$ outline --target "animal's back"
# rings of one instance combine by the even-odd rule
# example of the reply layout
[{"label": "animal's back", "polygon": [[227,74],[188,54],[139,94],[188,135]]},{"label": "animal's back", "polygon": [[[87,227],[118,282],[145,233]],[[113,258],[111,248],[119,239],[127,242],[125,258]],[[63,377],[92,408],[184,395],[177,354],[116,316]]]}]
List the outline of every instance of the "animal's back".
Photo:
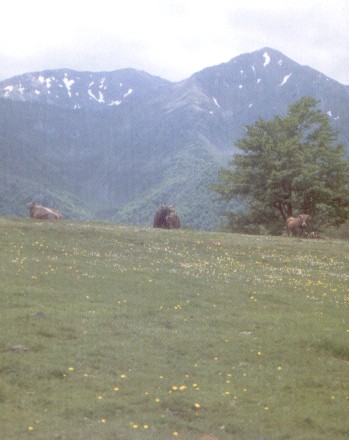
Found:
[{"label": "animal's back", "polygon": [[62,215],[59,211],[46,207],[37,204],[36,202],[29,204],[28,205],[30,209],[30,217],[35,219],[44,220],[57,220],[62,219]]}]

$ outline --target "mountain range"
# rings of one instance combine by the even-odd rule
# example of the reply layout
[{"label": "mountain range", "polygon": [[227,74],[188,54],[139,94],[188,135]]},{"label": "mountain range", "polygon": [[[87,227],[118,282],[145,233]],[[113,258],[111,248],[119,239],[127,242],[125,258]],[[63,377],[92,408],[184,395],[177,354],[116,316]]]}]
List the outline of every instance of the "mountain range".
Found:
[{"label": "mountain range", "polygon": [[332,126],[338,130],[338,142],[343,143],[349,154],[349,88],[307,66],[300,65],[274,49],[264,48],[257,51],[241,55],[226,63],[206,68],[179,82],[172,82],[135,69],[124,69],[111,72],[79,72],[68,69],[48,70],[20,75],[0,82],[0,215],[28,215],[26,203],[33,200],[56,207],[68,218],[110,221],[138,225],[150,225],[156,208],[162,203],[173,203],[184,227],[210,230],[220,227],[226,205],[216,200],[216,195],[207,189],[208,185],[217,179],[218,172],[236,152],[235,141],[244,136],[246,127],[260,118],[268,119],[276,115],[284,115],[290,104],[305,96],[315,97],[319,102],[319,107],[330,119]]}]

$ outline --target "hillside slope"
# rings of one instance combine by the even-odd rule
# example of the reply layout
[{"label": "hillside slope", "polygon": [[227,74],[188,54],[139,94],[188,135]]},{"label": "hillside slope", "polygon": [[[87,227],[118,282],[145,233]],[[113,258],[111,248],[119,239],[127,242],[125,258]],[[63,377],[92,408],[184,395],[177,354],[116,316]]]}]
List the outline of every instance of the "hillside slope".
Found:
[{"label": "hillside slope", "polygon": [[225,206],[214,201],[216,196],[206,189],[215,180],[219,169],[235,153],[234,142],[245,134],[245,126],[259,119],[284,114],[290,104],[305,95],[318,98],[321,110],[328,114],[332,124],[339,132],[339,138],[349,153],[349,95],[346,87],[309,67],[301,66],[273,49],[265,48],[249,54],[244,54],[218,66],[209,67],[178,83],[173,83],[133,69],[102,73],[79,72],[63,69],[19,76],[0,82],[0,153],[2,158],[0,182],[1,186],[0,210],[2,214],[25,215],[25,203],[33,199],[54,205],[65,213],[66,217],[100,219],[137,225],[150,225],[156,207],[162,203],[174,203],[185,227],[202,229],[215,229],[219,226]]},{"label": "hillside slope", "polygon": [[0,412],[1,434],[7,440],[69,438],[80,440],[134,439],[153,440],[180,438],[191,440],[215,439],[219,440],[290,439],[345,440],[349,435],[347,419],[348,401],[348,305],[349,242],[290,239],[286,237],[260,237],[222,233],[164,230],[83,222],[43,222],[26,219],[13,220],[0,218],[1,236],[0,256],[2,284],[0,294],[1,325]]}]

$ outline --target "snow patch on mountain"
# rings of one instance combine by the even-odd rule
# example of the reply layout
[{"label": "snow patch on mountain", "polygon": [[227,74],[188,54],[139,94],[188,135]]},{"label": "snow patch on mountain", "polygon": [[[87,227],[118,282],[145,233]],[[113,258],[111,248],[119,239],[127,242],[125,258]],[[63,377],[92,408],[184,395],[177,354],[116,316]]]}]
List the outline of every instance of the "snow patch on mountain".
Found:
[{"label": "snow patch on mountain", "polygon": [[219,103],[218,103],[216,98],[214,97],[213,96],[213,101],[215,105],[219,108],[220,108],[220,107]]},{"label": "snow patch on mountain", "polygon": [[104,97],[101,91],[98,91],[98,97],[93,93],[91,89],[88,90],[88,95],[93,99],[100,103],[105,103]]},{"label": "snow patch on mountain", "polygon": [[133,89],[132,88],[128,89],[128,91],[124,94],[124,98],[125,98],[132,93],[133,93]]},{"label": "snow patch on mountain", "polygon": [[10,86],[4,87],[5,92],[4,96],[5,98],[9,97],[14,88],[13,85],[8,85]]},{"label": "snow patch on mountain", "polygon": [[287,75],[283,78],[283,79],[281,83],[279,85],[280,87],[284,85],[285,83],[286,85],[286,83],[291,76],[293,74],[291,73]]},{"label": "snow patch on mountain", "polygon": [[265,67],[270,63],[271,59],[268,53],[266,51],[263,55],[264,61],[263,67]]},{"label": "snow patch on mountain", "polygon": [[75,80],[71,79],[70,81],[68,78],[66,73],[63,79],[63,81],[67,89],[69,97],[71,97],[71,87],[75,82]]}]

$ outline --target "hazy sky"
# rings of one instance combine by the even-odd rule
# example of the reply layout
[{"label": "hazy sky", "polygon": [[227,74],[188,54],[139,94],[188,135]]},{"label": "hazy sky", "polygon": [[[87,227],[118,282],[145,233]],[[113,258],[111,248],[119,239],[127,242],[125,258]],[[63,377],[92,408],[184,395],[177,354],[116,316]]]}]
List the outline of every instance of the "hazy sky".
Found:
[{"label": "hazy sky", "polygon": [[349,85],[349,0],[294,0],[290,1],[264,0],[156,0],[97,0],[92,2],[68,0],[53,2],[38,0],[12,0],[1,5],[0,48],[0,80],[24,73],[57,68],[68,68],[87,71],[109,71],[129,67],[144,70],[151,74],[174,81],[181,80],[204,68],[226,62],[243,53],[255,51],[267,46],[280,51],[298,63],[307,65],[344,84]]}]

